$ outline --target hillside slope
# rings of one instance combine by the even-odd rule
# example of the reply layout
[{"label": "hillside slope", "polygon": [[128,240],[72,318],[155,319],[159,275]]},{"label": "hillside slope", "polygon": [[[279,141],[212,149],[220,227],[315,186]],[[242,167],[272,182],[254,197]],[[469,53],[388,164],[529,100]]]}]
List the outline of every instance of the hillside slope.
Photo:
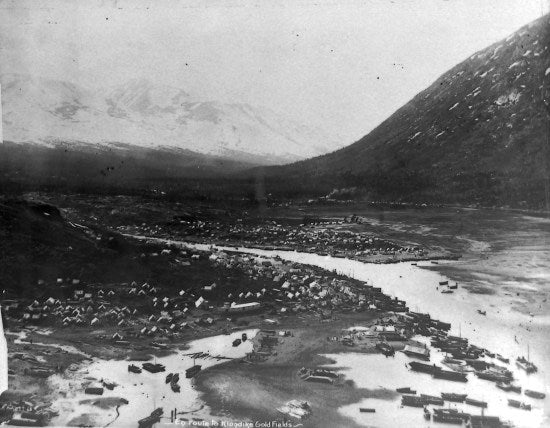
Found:
[{"label": "hillside slope", "polygon": [[473,55],[447,72],[362,139],[351,145],[333,153],[283,167],[266,169],[267,188],[274,193],[324,195],[334,189],[351,188],[339,194],[368,196],[374,198],[420,201],[435,201],[540,207],[545,206],[548,195],[549,154],[548,143],[550,80],[550,19],[548,15],[522,28],[505,39]]},{"label": "hillside slope", "polygon": [[21,143],[29,142],[55,148],[58,141],[85,143],[96,146],[109,147],[114,143],[159,150],[189,150],[198,153],[257,164],[274,164],[285,163],[323,154],[337,146],[336,139],[327,137],[321,130],[308,128],[266,108],[240,103],[225,103],[190,95],[183,89],[160,85],[146,80],[131,80],[113,89],[104,88],[93,90],[69,82],[36,77],[22,74],[5,74],[0,77],[2,93],[4,140]]}]

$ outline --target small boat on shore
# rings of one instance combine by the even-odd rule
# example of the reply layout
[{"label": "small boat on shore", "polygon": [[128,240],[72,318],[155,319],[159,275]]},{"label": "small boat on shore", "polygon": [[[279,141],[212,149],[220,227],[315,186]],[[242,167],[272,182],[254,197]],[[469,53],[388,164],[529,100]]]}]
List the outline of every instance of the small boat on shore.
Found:
[{"label": "small boat on shore", "polygon": [[526,389],[524,392],[526,396],[537,399],[544,399],[546,396],[546,394],[541,392]]},{"label": "small boat on shore", "polygon": [[361,408],[359,409],[361,413],[375,413],[375,409],[371,408]]},{"label": "small boat on shore", "polygon": [[516,360],[516,364],[518,368],[522,369],[528,374],[530,374],[538,371],[538,369],[535,364],[529,361],[529,360],[522,356],[523,357],[518,357]]},{"label": "small boat on shore", "polygon": [[159,422],[161,417],[163,413],[163,409],[161,408],[157,408],[157,409],[153,411],[150,415],[142,419],[138,420],[138,427],[141,428],[150,428],[155,424]]},{"label": "small boat on shore", "polygon": [[136,373],[138,374],[142,372],[142,369],[135,365],[132,364],[128,366],[128,372]]},{"label": "small boat on shore", "polygon": [[406,394],[412,394],[412,395],[416,394],[416,390],[413,390],[409,387],[401,387],[403,388],[398,388],[397,387],[396,392]]},{"label": "small boat on shore", "polygon": [[522,388],[520,386],[505,382],[499,382],[496,384],[497,388],[498,388],[504,391],[509,392],[521,393]]},{"label": "small boat on shore", "polygon": [[109,390],[113,390],[117,385],[117,384],[113,382],[109,382],[104,380],[102,380],[102,384],[105,388]]},{"label": "small boat on shore", "polygon": [[440,409],[435,407],[434,412],[434,416],[433,420],[437,422],[447,423],[454,424],[462,424],[463,421],[468,421],[471,416],[469,413],[461,412],[456,409],[446,408]]},{"label": "small boat on shore", "polygon": [[165,371],[165,366],[159,363],[154,364],[152,363],[147,362],[142,364],[143,369],[150,372],[151,373],[156,373]]},{"label": "small boat on shore", "polygon": [[464,402],[467,396],[467,394],[447,393],[441,393],[441,396],[443,400],[453,402],[460,402],[460,403]]},{"label": "small boat on shore", "polygon": [[438,370],[433,372],[433,377],[435,378],[448,380],[453,381],[462,382],[466,382],[468,381],[467,376],[466,374],[454,371],[446,370]]},{"label": "small boat on shore", "polygon": [[424,398],[414,395],[403,395],[402,398],[402,403],[400,403],[404,406],[415,407],[423,407],[428,404],[425,400]]},{"label": "small boat on shore", "polygon": [[451,289],[445,289],[440,292],[443,294],[452,294],[454,291]]},{"label": "small boat on shore", "polygon": [[425,394],[421,394],[420,397],[424,400],[426,404],[439,405],[444,405],[444,401],[442,398]]},{"label": "small boat on shore", "polygon": [[236,339],[232,342],[232,346],[235,347],[239,346],[242,342],[241,339]]},{"label": "small boat on shore", "polygon": [[191,378],[195,376],[196,374],[200,372],[201,368],[201,366],[199,365],[195,365],[190,368],[186,370],[186,378]]},{"label": "small boat on shore", "polygon": [[375,345],[375,348],[379,350],[380,352],[386,356],[393,356],[395,353],[395,349],[389,344],[385,342],[380,342]]},{"label": "small boat on shore", "polygon": [[173,377],[173,373],[169,373],[166,377],[165,382],[167,384],[171,382]]},{"label": "small boat on shore", "polygon": [[529,404],[524,403],[517,400],[512,399],[508,399],[508,405],[512,407],[530,411],[531,409],[531,405]]},{"label": "small boat on shore", "polygon": [[84,393],[90,395],[103,395],[104,389],[100,387],[87,387],[86,389],[85,387]]},{"label": "small boat on shore", "polygon": [[463,421],[462,418],[461,418],[449,413],[442,413],[436,412],[434,411],[432,418],[434,422],[447,423],[449,424],[462,425]]},{"label": "small boat on shore", "polygon": [[471,405],[477,407],[483,408],[487,408],[488,405],[487,402],[466,397],[465,402],[466,404]]},{"label": "small boat on shore", "polygon": [[441,370],[441,368],[440,367],[435,365],[436,364],[431,364],[421,363],[416,361],[412,361],[408,363],[411,370],[425,373],[432,374],[436,371]]},{"label": "small boat on shore", "polygon": [[426,407],[424,407],[424,418],[429,421],[431,418],[431,414],[428,408]]},{"label": "small boat on shore", "polygon": [[419,346],[410,345],[406,345],[404,349],[400,352],[402,352],[408,356],[414,358],[422,359],[428,361],[430,356],[430,352],[427,348]]},{"label": "small boat on shore", "polygon": [[478,378],[491,381],[494,382],[500,382],[505,383],[510,381],[511,380],[509,375],[505,373],[499,372],[492,370],[485,370],[481,371],[476,371],[475,373]]}]

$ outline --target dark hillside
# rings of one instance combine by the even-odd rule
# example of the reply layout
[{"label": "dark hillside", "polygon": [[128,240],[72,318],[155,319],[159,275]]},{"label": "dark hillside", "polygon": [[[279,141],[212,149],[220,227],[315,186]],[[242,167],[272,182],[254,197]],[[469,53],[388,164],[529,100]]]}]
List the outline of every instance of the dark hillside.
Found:
[{"label": "dark hillside", "polygon": [[543,208],[548,200],[549,149],[548,134],[550,87],[550,64],[548,48],[550,44],[550,17],[546,16],[517,31],[507,38],[475,54],[446,73],[362,139],[348,147],[320,157],[286,166],[265,168],[266,186],[269,192],[292,196],[303,194],[322,196],[336,189],[356,187],[352,193],[375,198],[417,201],[437,201],[522,206]]}]

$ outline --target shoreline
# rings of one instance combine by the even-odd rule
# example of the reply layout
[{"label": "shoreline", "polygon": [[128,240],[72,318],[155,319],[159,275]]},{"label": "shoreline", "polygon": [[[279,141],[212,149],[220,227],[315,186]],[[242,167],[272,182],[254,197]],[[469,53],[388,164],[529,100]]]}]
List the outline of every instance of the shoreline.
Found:
[{"label": "shoreline", "polygon": [[[351,349],[339,344],[336,348],[330,343],[325,342],[327,332],[340,333],[343,327],[350,327],[350,323],[373,322],[384,316],[384,312],[373,312],[369,311],[346,313],[336,311],[337,318],[321,324],[319,317],[313,312],[286,315],[278,314],[280,321],[275,328],[295,330],[302,339],[309,335],[314,336],[309,340],[303,340],[291,354],[286,350],[288,343],[272,357],[268,357],[265,363],[247,365],[236,362],[222,363],[204,371],[197,376],[197,386],[206,405],[217,415],[222,416],[227,415],[227,405],[231,410],[232,415],[243,416],[248,412],[253,415],[267,414],[274,417],[278,415],[273,409],[291,399],[305,399],[313,404],[314,408],[321,409],[318,415],[305,422],[306,426],[337,426],[345,420],[345,424],[349,426],[349,421],[338,412],[337,408],[355,404],[366,398],[395,397],[395,394],[358,388],[352,383],[345,382],[338,391],[341,395],[335,400],[333,386],[306,383],[296,379],[296,371],[311,364],[324,365],[331,363],[318,355],[352,352],[357,352],[356,348]],[[127,345],[119,346],[113,345],[96,350],[89,356],[111,359],[118,359],[129,347],[143,355],[166,356],[173,355],[176,351],[156,349],[144,349],[138,340],[131,340]],[[176,341],[169,342],[168,346],[182,350],[188,348],[189,341],[218,335],[220,326],[217,331],[207,328],[190,332]],[[49,342],[58,344],[63,343],[75,345],[70,336],[62,339],[55,333],[40,336],[41,346]],[[239,400],[243,387],[247,387],[245,397],[263,397],[263,402],[256,403],[257,409]],[[261,328],[266,326],[260,316],[247,323],[247,328]],[[85,351],[101,342],[95,339],[89,339],[79,348]],[[311,266],[328,273],[331,270],[299,260],[296,261],[303,266]],[[71,331],[76,338],[86,329],[79,330],[75,329]],[[219,384],[225,385],[224,394],[220,394]],[[365,285],[366,281],[347,278]],[[231,367],[230,374],[226,373],[226,367]],[[372,349],[375,340],[368,342]],[[292,345],[292,339],[283,339]],[[310,253],[303,253],[307,260]],[[169,245],[171,240],[162,240]],[[228,394],[230,399],[221,399]],[[24,348],[29,343],[21,343]],[[270,407],[266,409],[266,403],[270,403]],[[316,328],[322,324],[323,329]],[[375,280],[373,285],[379,285]],[[33,339],[37,333],[31,335]],[[395,273],[401,272],[398,268]]]},{"label": "shoreline", "polygon": [[[330,428],[336,426],[361,427],[356,422],[340,413],[338,409],[343,406],[353,404],[365,398],[389,398],[398,395],[389,391],[375,391],[358,388],[351,379],[344,379],[337,385],[328,385],[303,381],[296,373],[303,367],[321,367],[333,364],[336,361],[321,355],[328,353],[346,353],[351,349],[343,345],[327,341],[327,336],[341,334],[344,327],[360,324],[365,327],[376,323],[380,316],[376,314],[348,315],[330,323],[322,324],[327,328],[322,331],[315,324],[303,325],[291,330],[292,336],[286,337],[274,349],[274,355],[270,355],[265,361],[245,364],[234,361],[207,368],[196,377],[196,387],[202,399],[211,410],[213,415],[223,416],[228,407],[235,419],[246,419],[255,421],[278,420],[282,416],[275,410],[289,400],[295,399],[307,401],[312,408],[312,414],[310,418],[298,421],[306,427]],[[354,352],[374,353],[372,347],[374,340],[366,340],[365,349],[353,348]],[[282,329],[296,324],[290,322],[279,327]],[[331,367],[335,372],[337,367]]]}]

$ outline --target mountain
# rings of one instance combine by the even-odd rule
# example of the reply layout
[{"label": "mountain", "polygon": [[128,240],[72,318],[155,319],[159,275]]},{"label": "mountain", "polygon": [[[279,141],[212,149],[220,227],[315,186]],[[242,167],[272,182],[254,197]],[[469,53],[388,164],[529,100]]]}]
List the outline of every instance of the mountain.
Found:
[{"label": "mountain", "polygon": [[329,138],[320,131],[296,123],[270,110],[240,103],[224,103],[213,100],[202,100],[179,88],[157,85],[145,80],[134,80],[114,89],[91,90],[68,82],[18,74],[1,75],[4,141],[25,142],[54,147],[60,142],[70,142],[115,148],[119,144],[157,150],[184,150],[211,156],[255,164],[277,164],[290,162],[325,153],[337,146],[335,138]]},{"label": "mountain", "polygon": [[548,177],[550,172],[549,144],[550,56],[550,19],[547,15],[516,31],[505,39],[476,53],[444,74],[367,135],[355,143],[330,154],[278,168],[264,168],[267,191],[292,196],[297,194],[356,196],[394,200],[459,202],[464,203],[543,207],[549,199]]}]

